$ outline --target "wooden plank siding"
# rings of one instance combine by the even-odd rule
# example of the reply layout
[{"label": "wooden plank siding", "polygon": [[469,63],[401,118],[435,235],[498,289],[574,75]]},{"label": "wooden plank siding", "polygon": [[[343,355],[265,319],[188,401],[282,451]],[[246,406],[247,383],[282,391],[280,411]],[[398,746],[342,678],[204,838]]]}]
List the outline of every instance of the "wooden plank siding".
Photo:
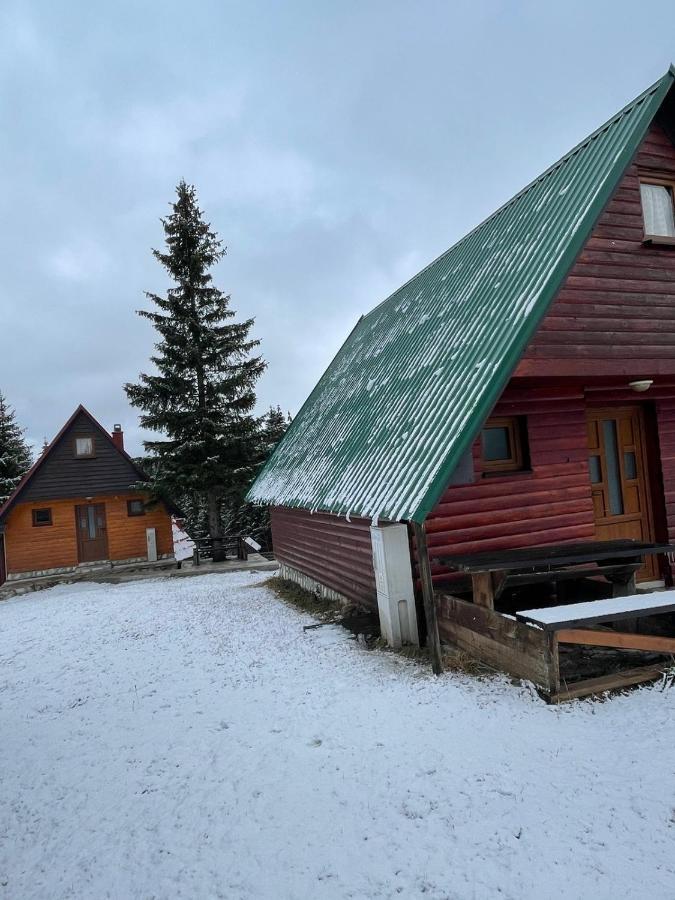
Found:
[{"label": "wooden plank siding", "polygon": [[675,148],[661,127],[653,123],[628,171],[600,219],[515,371],[517,376],[590,376],[624,374],[634,377],[675,374],[675,247],[643,245],[644,230],[638,172],[666,175],[675,178]]},{"label": "wooden plank siding", "polygon": [[[116,449],[110,435],[98,427],[84,411],[77,415],[71,425],[50,450],[48,456],[21,493],[21,501],[46,500],[119,493],[128,491],[139,479],[139,474],[127,457]],[[96,455],[92,458],[76,458],[74,452],[74,442],[77,436],[93,436]]]},{"label": "wooden plank siding", "polygon": [[[637,394],[622,384],[575,387],[518,387],[517,381],[512,381],[495,408],[494,415],[517,415],[526,417],[530,454],[531,472],[482,476],[479,439],[473,445],[475,482],[471,484],[449,487],[428,518],[426,524],[430,554],[468,553],[540,546],[594,539],[595,530],[588,462],[586,411],[594,406],[643,403],[648,424],[656,422],[656,433],[648,432],[650,482],[654,492],[656,539],[675,542],[675,380],[653,386],[647,394]],[[434,579],[439,585],[448,582],[448,570],[436,565],[433,569]]]},{"label": "wooden plank siding", "polygon": [[[129,493],[122,496],[99,496],[87,500],[83,498],[22,503],[16,505],[9,514],[5,526],[5,538],[7,573],[14,574],[77,566],[78,562],[77,538],[74,507],[78,504],[99,503],[105,504],[106,512],[109,559],[115,561],[143,557],[147,557],[146,528],[156,528],[158,555],[172,554],[173,542],[170,515],[161,504],[146,511],[145,515],[128,517],[127,512],[127,499],[138,499],[139,493]],[[32,521],[32,509],[50,508],[52,512],[52,525],[35,527]]]},{"label": "wooden plank siding", "polygon": [[278,561],[293,568],[359,604],[376,609],[377,603],[369,520],[353,518],[350,523],[344,518],[322,513],[311,513],[307,510],[276,507],[271,510],[271,518],[274,552]]},{"label": "wooden plank siding", "polygon": [[441,595],[438,602],[439,618],[438,622],[441,635],[446,641],[480,659],[489,665],[518,677],[530,680],[547,691],[555,690],[556,684],[551,672],[551,654],[550,643],[545,632],[499,614],[493,611],[448,595]]},{"label": "wooden plank siding", "polygon": [[[467,485],[449,487],[426,521],[430,555],[479,552],[490,550],[519,548],[593,539],[595,530],[589,478],[584,394],[581,387],[521,389],[509,386],[494,411],[495,415],[517,415],[526,417],[531,467],[529,471],[497,475],[484,475],[481,468],[479,439],[473,445],[475,481]],[[434,581],[447,582],[448,569],[433,565]]]}]

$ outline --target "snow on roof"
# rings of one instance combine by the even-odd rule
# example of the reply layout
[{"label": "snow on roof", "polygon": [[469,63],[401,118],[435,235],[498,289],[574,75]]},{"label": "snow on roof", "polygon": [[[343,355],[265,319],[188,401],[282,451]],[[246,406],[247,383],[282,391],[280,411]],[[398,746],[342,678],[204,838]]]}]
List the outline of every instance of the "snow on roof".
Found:
[{"label": "snow on roof", "polygon": [[255,482],[248,495],[253,502],[388,519],[423,521],[443,492],[456,465],[480,429],[601,212],[624,173],[675,78],[672,66],[668,73],[480,225],[358,322]]}]

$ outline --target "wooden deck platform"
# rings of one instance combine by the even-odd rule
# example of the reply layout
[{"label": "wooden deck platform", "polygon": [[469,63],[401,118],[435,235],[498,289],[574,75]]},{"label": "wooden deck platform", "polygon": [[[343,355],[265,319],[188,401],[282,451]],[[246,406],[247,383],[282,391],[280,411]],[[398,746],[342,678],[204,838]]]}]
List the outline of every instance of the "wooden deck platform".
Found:
[{"label": "wooden deck platform", "polygon": [[[675,613],[675,591],[658,592],[525,610],[510,616],[448,594],[439,594],[437,599],[439,630],[442,638],[494,668],[533,682],[551,703],[602,693],[655,679],[675,665],[675,635],[638,632],[635,626],[621,632],[607,624],[630,620],[633,626],[637,620],[643,623],[652,617]],[[622,655],[627,651],[628,667],[596,677],[561,677],[560,646],[610,648]],[[631,666],[631,659],[642,659],[649,664],[639,667]]]}]

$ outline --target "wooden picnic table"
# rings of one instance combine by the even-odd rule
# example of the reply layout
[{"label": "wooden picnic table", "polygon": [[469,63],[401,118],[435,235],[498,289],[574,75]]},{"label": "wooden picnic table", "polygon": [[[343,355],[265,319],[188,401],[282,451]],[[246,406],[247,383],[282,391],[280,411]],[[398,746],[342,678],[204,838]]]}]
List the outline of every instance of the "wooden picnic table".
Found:
[{"label": "wooden picnic table", "polygon": [[576,580],[596,576],[604,576],[613,584],[615,595],[631,594],[635,588],[635,574],[642,565],[644,556],[675,552],[675,545],[623,540],[597,541],[462,555],[435,556],[433,561],[472,576],[474,603],[494,609],[494,602],[506,588],[530,584]]}]

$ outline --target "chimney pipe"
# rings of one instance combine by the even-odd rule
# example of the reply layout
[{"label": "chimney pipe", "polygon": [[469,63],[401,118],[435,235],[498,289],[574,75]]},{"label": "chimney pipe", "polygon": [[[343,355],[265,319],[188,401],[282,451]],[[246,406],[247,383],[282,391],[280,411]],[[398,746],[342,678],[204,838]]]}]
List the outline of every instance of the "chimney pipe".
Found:
[{"label": "chimney pipe", "polygon": [[124,451],[124,437],[121,424],[114,424],[113,429],[111,435],[113,442],[116,448],[121,451]]}]

